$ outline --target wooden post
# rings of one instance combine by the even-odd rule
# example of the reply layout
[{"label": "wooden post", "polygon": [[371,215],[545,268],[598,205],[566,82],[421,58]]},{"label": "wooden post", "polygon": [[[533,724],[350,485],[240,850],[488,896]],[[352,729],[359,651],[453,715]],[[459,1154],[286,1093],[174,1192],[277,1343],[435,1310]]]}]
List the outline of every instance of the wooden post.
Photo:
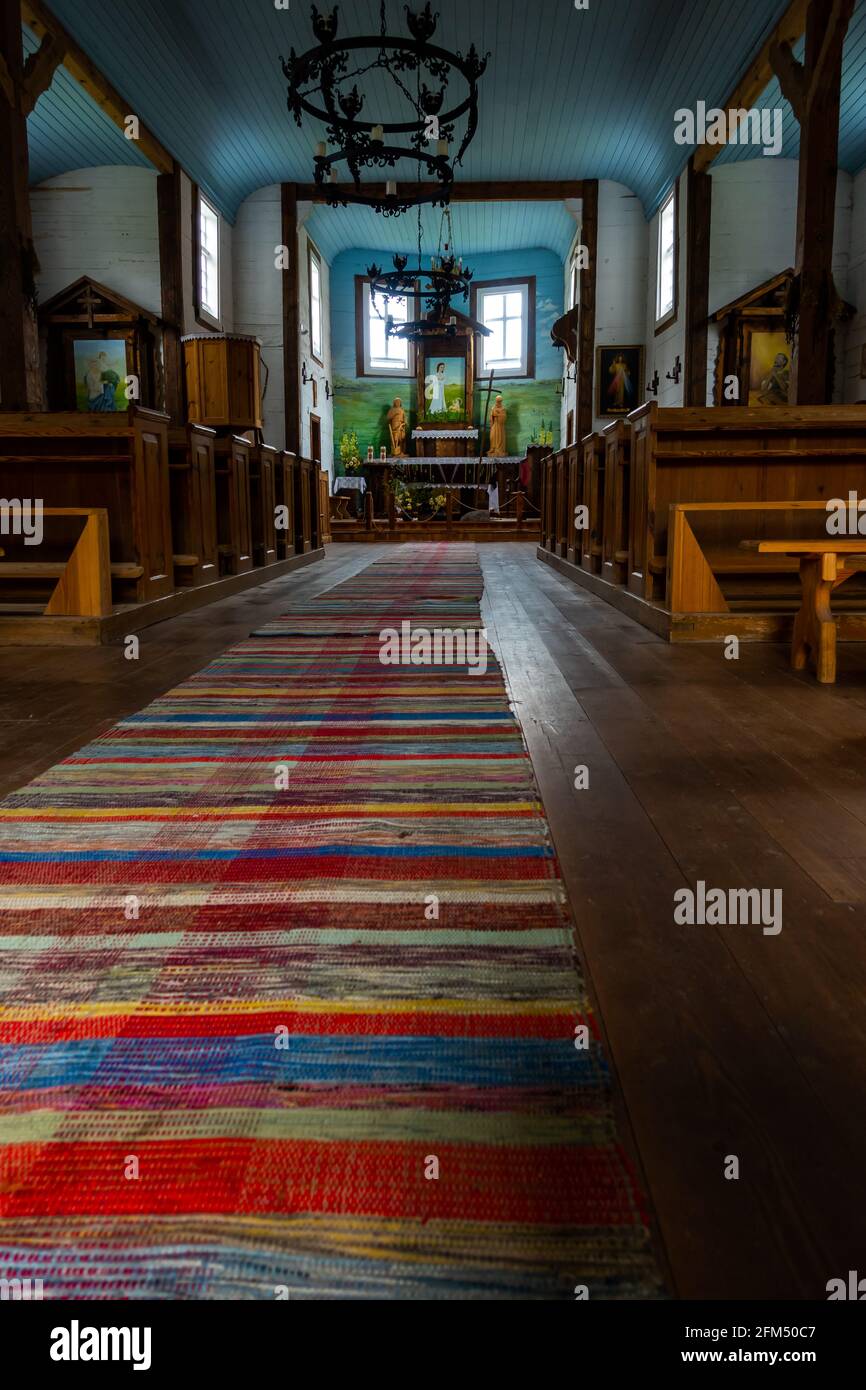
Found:
[{"label": "wooden post", "polygon": [[684,367],[684,405],[705,407],[707,403],[707,358],[712,179],[709,175],[695,170],[695,159],[689,160],[687,181],[686,313]]},{"label": "wooden post", "polygon": [[157,180],[159,246],[162,316],[165,326],[163,330],[164,408],[174,425],[183,425],[186,421],[186,400],[183,356],[180,341],[183,330],[184,301],[182,273],[181,168],[175,163],[173,173],[160,175]]},{"label": "wooden post", "polygon": [[372,492],[368,490],[364,496],[364,529],[368,532],[374,531],[374,505]]},{"label": "wooden post", "polygon": [[784,95],[788,98],[800,123],[800,149],[795,270],[799,318],[797,349],[793,359],[791,378],[791,403],[796,404],[823,404],[831,401],[833,374],[833,309],[837,299],[832,274],[832,259],[837,175],[841,74],[843,45],[855,0],[810,0],[806,23],[804,63],[795,61],[789,42],[775,43],[770,56]]},{"label": "wooden post", "polygon": [[577,424],[577,441],[592,431],[593,408],[595,337],[596,279],[598,235],[598,180],[587,180],[583,183],[581,241],[587,247],[589,266],[580,270],[580,307],[578,333]]},{"label": "wooden post", "polygon": [[33,242],[29,195],[29,164],[25,109],[24,70],[20,0],[0,0],[0,138],[0,410],[41,410],[43,403],[37,319],[35,278],[38,265]]},{"label": "wooden post", "polygon": [[283,271],[283,336],[285,421],[286,449],[299,454],[301,450],[301,405],[299,345],[300,331],[299,307],[300,277],[298,247],[297,189],[295,184],[285,182],[281,187],[281,214],[282,244],[288,248],[290,269]]}]

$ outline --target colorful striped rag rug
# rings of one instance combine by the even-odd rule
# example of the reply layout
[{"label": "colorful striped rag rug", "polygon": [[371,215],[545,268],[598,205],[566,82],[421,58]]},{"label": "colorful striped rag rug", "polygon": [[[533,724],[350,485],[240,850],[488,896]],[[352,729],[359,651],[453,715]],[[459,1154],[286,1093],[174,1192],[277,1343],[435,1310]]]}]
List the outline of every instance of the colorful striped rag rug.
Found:
[{"label": "colorful striped rag rug", "polygon": [[608,1070],[577,965],[565,896],[523,739],[492,651],[483,674],[471,664],[382,665],[379,632],[402,624],[478,638],[482,576],[472,545],[401,545],[353,578],[270,624],[0,804],[0,1279],[42,1280],[43,1298],[572,1298],[582,1284],[591,1298],[663,1297],[642,1196],[614,1127]]}]

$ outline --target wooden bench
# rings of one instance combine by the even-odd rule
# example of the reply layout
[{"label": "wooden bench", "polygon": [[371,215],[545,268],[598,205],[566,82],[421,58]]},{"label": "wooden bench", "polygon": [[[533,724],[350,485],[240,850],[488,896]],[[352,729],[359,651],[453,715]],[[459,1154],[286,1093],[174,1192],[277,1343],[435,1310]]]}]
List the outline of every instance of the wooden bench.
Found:
[{"label": "wooden bench", "polygon": [[43,508],[43,518],[84,518],[84,525],[66,561],[38,561],[0,560],[0,581],[32,581],[38,586],[41,581],[58,579],[44,609],[44,615],[69,617],[106,616],[112,612],[111,578],[115,572],[122,577],[137,579],[141,575],[135,566],[111,565],[108,513],[105,508]]},{"label": "wooden bench", "polygon": [[251,443],[240,436],[233,435],[215,440],[215,470],[216,478],[218,555],[221,575],[238,575],[249,572],[254,567],[251,504],[250,466]]},{"label": "wooden bench", "polygon": [[276,522],[276,477],[279,452],[275,447],[262,444],[251,447],[250,453],[250,481],[252,540],[254,561],[257,566],[264,566],[275,562],[278,557]]},{"label": "wooden bench", "polygon": [[639,408],[628,417],[631,432],[630,479],[630,555],[628,589],[644,599],[662,599],[667,566],[669,508],[675,502],[779,502],[846,497],[850,490],[861,490],[866,460],[866,406],[848,406],[660,408],[655,401]]},{"label": "wooden bench", "polygon": [[47,511],[106,509],[108,515],[111,551],[117,601],[144,601],[166,596],[175,590],[168,468],[168,417],[157,411],[132,406],[128,411],[111,413],[55,412],[0,412],[0,495],[43,499]]},{"label": "wooden bench", "polygon": [[195,587],[215,581],[219,576],[215,458],[214,448],[217,437],[215,431],[197,424],[190,424],[185,428],[170,429],[168,438],[171,509],[173,545],[173,560],[176,583],[181,587]]},{"label": "wooden bench", "polygon": [[604,442],[601,434],[593,433],[583,440],[583,478],[581,502],[587,507],[587,525],[580,533],[579,563],[584,570],[596,574],[601,572],[604,496],[605,463]]},{"label": "wooden bench", "polygon": [[831,594],[855,574],[866,571],[866,539],[823,539],[796,540],[746,540],[741,543],[743,548],[765,555],[783,556],[798,560],[803,599],[795,620],[791,652],[792,667],[797,670],[804,669],[810,659],[820,683],[834,683],[836,678],[836,658],[837,624],[831,609]]},{"label": "wooden bench", "polygon": [[603,509],[601,574],[604,579],[615,584],[623,584],[627,581],[629,558],[630,458],[631,434],[626,421],[620,419],[603,429],[605,483]]},{"label": "wooden bench", "polygon": [[275,506],[284,509],[285,526],[278,527],[276,533],[277,553],[280,560],[296,555],[295,520],[295,455],[288,451],[283,451],[277,456],[275,476]]}]

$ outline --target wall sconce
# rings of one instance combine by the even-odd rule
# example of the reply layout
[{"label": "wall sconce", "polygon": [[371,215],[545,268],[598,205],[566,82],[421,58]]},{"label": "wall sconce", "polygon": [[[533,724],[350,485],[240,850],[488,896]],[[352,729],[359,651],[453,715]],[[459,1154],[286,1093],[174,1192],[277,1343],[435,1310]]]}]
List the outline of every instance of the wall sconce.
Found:
[{"label": "wall sconce", "polygon": [[330,399],[330,395],[331,395],[329,383],[328,379],[325,379],[325,391],[326,399]]},{"label": "wall sconce", "polygon": [[666,379],[670,380],[677,384],[679,383],[682,369],[681,366],[680,356],[677,355],[673,369],[670,372],[666,373]]},{"label": "wall sconce", "polygon": [[302,384],[305,385],[308,383],[308,377],[305,360],[302,363]]},{"label": "wall sconce", "polygon": [[660,382],[658,371],[656,369],[650,382],[647,383],[646,389],[648,393],[657,396]]}]

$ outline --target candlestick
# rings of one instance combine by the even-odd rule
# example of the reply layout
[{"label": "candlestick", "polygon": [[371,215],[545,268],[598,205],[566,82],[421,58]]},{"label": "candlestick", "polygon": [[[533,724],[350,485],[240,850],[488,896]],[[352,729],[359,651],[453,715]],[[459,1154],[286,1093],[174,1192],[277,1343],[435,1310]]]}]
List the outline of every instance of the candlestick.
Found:
[{"label": "candlestick", "polygon": [[321,141],[317,143],[316,150],[317,157],[327,157],[327,146],[326,142]]},{"label": "candlestick", "polygon": [[387,451],[386,447],[382,446],[380,450],[380,461],[385,462],[387,459]]},{"label": "candlestick", "polygon": [[386,183],[386,196],[391,197],[396,196],[396,192],[397,186],[395,181],[389,180]]},{"label": "candlestick", "polygon": [[367,461],[370,462],[374,461],[374,450],[373,446],[369,446],[367,450]]},{"label": "candlestick", "polygon": [[440,156],[447,156],[449,152],[449,146],[448,141],[444,139],[440,139],[437,143],[437,154]]},{"label": "candlestick", "polygon": [[371,140],[377,142],[383,142],[384,130],[383,125],[377,124],[372,127],[371,134]]}]

